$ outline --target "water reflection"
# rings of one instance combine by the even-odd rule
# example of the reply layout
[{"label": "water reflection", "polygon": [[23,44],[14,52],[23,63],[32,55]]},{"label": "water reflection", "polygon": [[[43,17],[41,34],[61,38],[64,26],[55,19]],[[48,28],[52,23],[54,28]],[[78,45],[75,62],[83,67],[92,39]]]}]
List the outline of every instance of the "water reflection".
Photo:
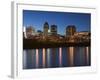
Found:
[{"label": "water reflection", "polygon": [[62,65],[62,48],[60,46],[59,51],[59,67],[63,66]]},{"label": "water reflection", "polygon": [[90,52],[89,47],[86,47],[86,63],[88,66],[90,62],[89,61],[90,58],[88,57],[90,57],[89,52],[90,54],[89,50]]},{"label": "water reflection", "polygon": [[24,50],[23,53],[24,53],[23,56],[23,68],[26,69],[27,67],[27,57],[26,53],[27,55],[26,50]]},{"label": "water reflection", "polygon": [[39,66],[39,53],[37,48],[36,50],[36,68],[40,67]]},{"label": "water reflection", "polygon": [[51,48],[35,49],[27,49],[23,50],[23,69],[28,69],[43,68],[50,68],[55,67],[53,68],[58,67],[65,67],[80,66],[90,66],[90,47],[61,47],[57,48]]},{"label": "water reflection", "polygon": [[73,66],[74,66],[74,47],[69,47],[69,59],[70,63],[69,61],[70,64],[68,65]]},{"label": "water reflection", "polygon": [[43,54],[42,52],[43,56],[43,67],[46,67],[46,50],[47,49],[43,48]]},{"label": "water reflection", "polygon": [[89,49],[90,48],[86,47],[86,58],[87,62],[86,60],[88,66],[89,63],[89,57],[88,59],[89,55]]},{"label": "water reflection", "polygon": [[50,49],[47,49],[47,67],[50,67]]}]

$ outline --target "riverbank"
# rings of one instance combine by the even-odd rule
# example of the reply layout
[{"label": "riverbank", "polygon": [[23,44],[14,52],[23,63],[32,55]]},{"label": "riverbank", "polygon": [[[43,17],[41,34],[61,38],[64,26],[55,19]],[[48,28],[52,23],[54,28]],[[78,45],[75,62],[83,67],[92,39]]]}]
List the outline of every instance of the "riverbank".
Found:
[{"label": "riverbank", "polygon": [[23,42],[23,49],[28,49],[41,48],[50,48],[63,47],[76,46],[90,46],[92,44],[89,42],[58,42],[44,41],[40,41],[29,39],[24,39]]}]

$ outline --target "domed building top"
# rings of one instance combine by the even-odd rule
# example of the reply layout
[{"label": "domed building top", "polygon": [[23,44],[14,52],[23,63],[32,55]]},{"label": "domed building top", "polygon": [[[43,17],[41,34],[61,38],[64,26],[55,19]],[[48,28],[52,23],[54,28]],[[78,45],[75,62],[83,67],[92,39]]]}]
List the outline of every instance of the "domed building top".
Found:
[{"label": "domed building top", "polygon": [[49,26],[48,22],[45,22],[44,24],[44,28],[49,28]]},{"label": "domed building top", "polygon": [[67,36],[70,35],[68,36],[74,35],[75,31],[76,33],[76,29],[75,25],[68,25],[66,28],[66,36]]},{"label": "domed building top", "polygon": [[69,25],[66,27],[67,28],[65,29],[72,28],[76,29],[75,25]]},{"label": "domed building top", "polygon": [[44,25],[48,25],[48,22],[45,22]]}]

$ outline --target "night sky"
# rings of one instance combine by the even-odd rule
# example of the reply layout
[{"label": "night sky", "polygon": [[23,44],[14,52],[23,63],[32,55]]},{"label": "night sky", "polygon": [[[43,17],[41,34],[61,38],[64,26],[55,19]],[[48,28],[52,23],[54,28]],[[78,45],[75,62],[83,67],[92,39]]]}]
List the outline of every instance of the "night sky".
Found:
[{"label": "night sky", "polygon": [[73,12],[75,13],[65,12],[54,12],[48,11],[50,12],[46,11],[39,11],[27,10],[23,10],[23,26],[25,27],[29,26],[33,26],[35,29],[36,30],[42,30],[43,32],[43,26],[45,22],[48,22],[49,26],[51,26],[53,24],[57,25],[58,33],[63,35],[64,33],[65,35],[65,30],[66,26],[71,25],[75,25],[77,29],[78,33],[80,31],[90,31],[91,23],[91,14],[87,13],[77,13]]}]

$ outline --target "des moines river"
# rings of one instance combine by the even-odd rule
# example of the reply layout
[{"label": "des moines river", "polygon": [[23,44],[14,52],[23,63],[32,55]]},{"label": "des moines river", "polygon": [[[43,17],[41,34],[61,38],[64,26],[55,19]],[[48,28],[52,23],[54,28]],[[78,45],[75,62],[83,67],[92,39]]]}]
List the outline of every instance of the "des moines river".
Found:
[{"label": "des moines river", "polygon": [[45,68],[49,68],[64,67],[69,67],[84,66],[90,66],[91,64],[91,59],[90,55],[91,57],[90,47],[61,47],[57,48],[49,48],[33,49],[24,49],[23,52],[23,69],[30,69]]}]

